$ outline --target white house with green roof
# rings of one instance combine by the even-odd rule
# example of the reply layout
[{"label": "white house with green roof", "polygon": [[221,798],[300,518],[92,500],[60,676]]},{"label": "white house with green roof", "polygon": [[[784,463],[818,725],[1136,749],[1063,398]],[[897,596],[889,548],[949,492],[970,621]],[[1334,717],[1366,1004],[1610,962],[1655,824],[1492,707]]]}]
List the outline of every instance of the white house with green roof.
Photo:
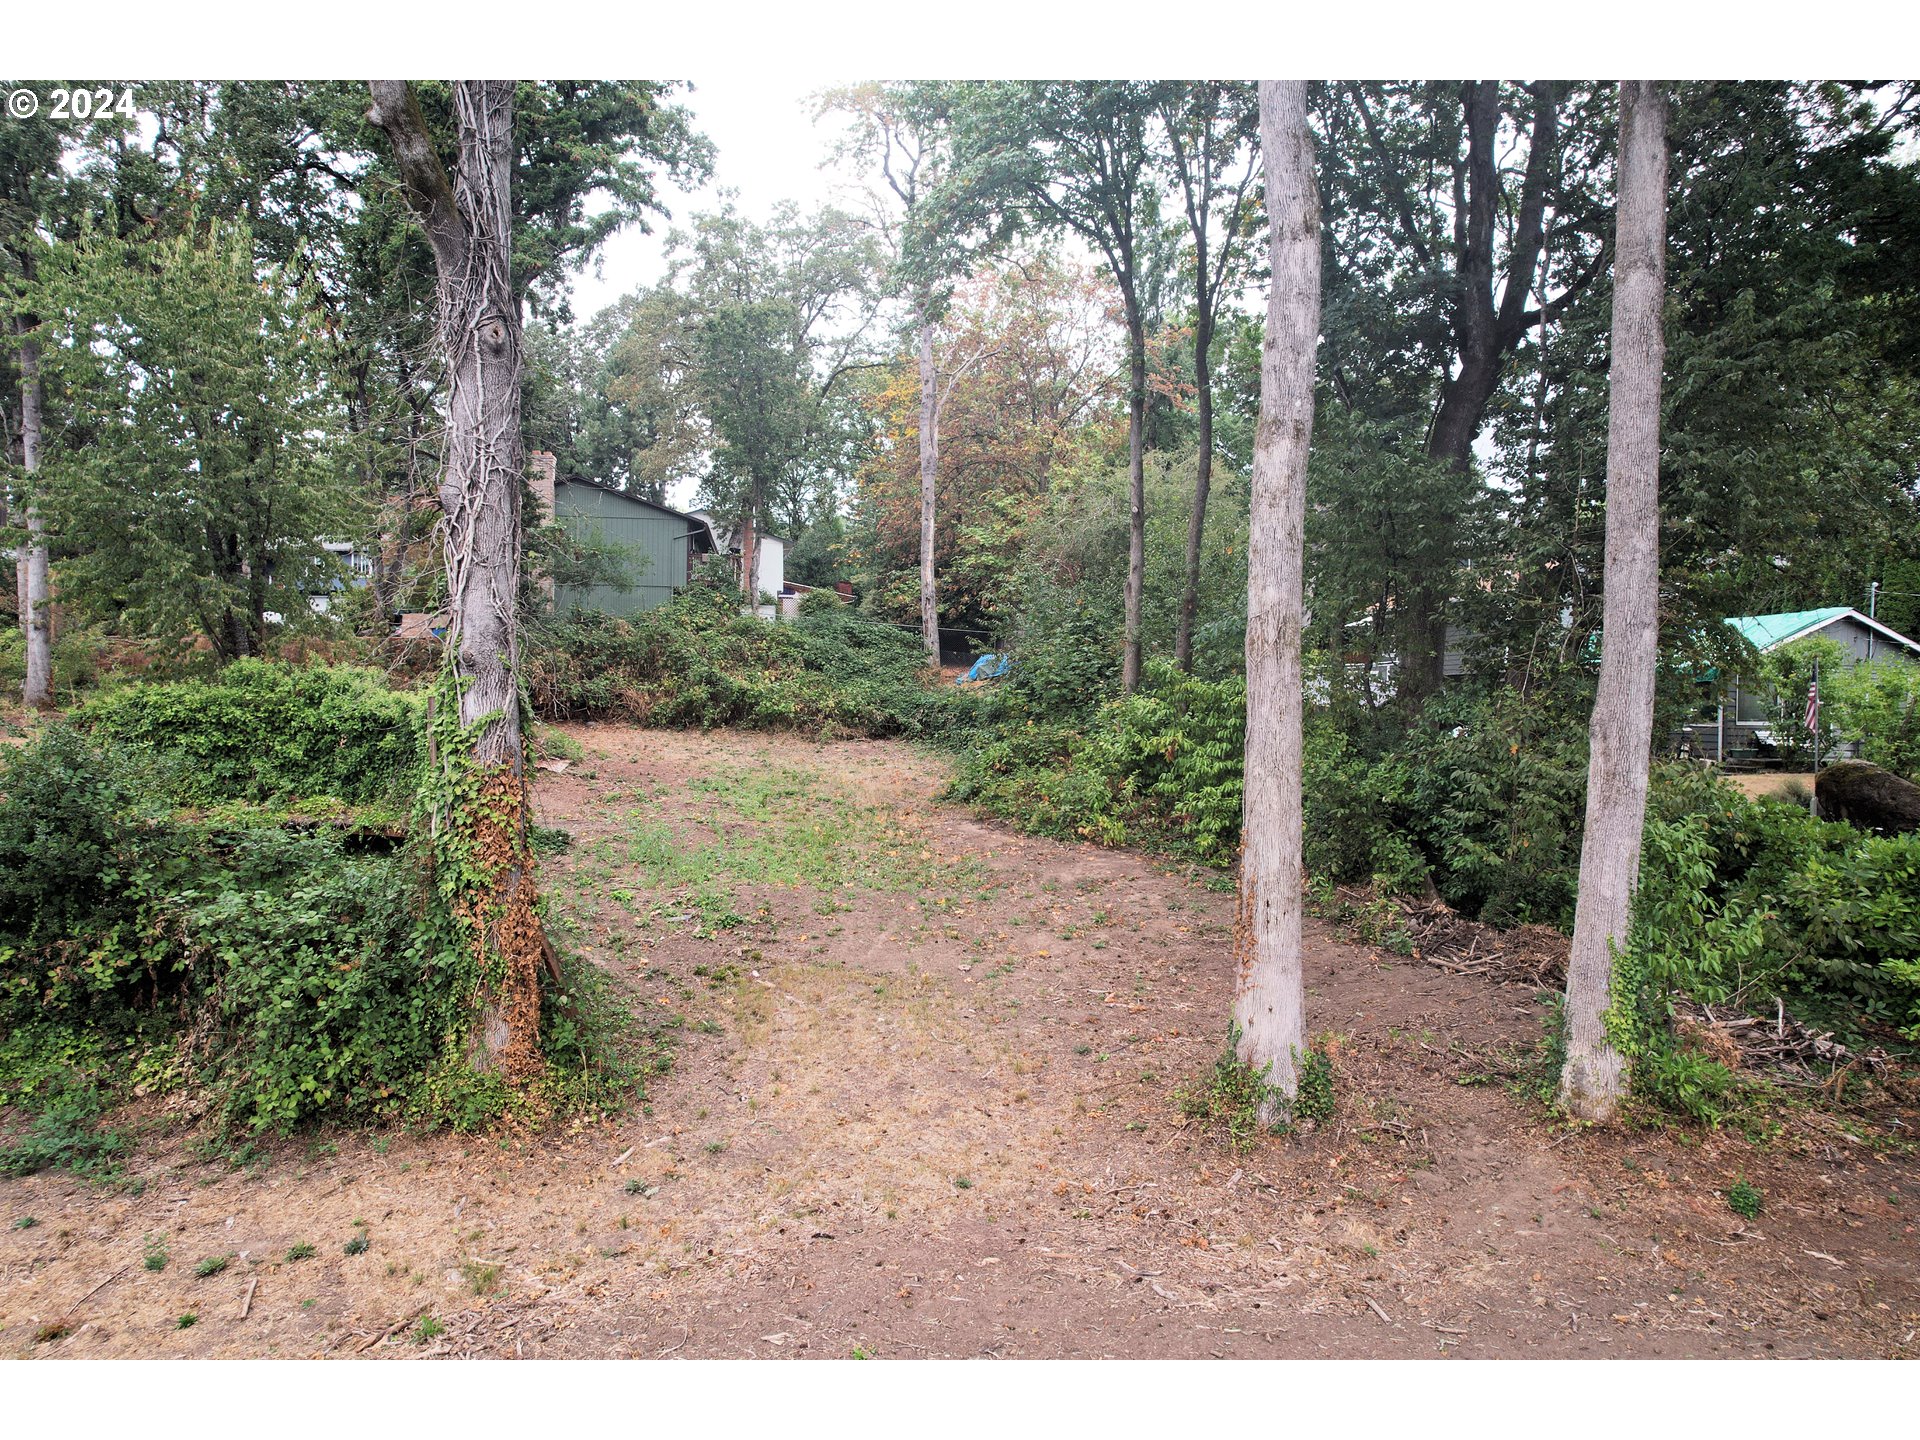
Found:
[{"label": "white house with green roof", "polygon": [[[1920,644],[1851,607],[1837,606],[1809,610],[1727,618],[1725,622],[1763,654],[1815,635],[1837,642],[1857,663],[1920,664]],[[1684,734],[1693,753],[1717,760],[1734,760],[1743,755],[1766,754],[1773,743],[1772,728],[1778,717],[1781,699],[1764,689],[1751,688],[1738,676],[1731,678],[1719,696],[1719,713],[1713,720],[1687,725]],[[1716,707],[1709,701],[1708,714]]]},{"label": "white house with green roof", "polygon": [[[1728,618],[1726,622],[1763,654],[1801,640],[1817,636],[1837,642],[1857,663],[1920,663],[1920,644],[1851,607],[1837,606],[1810,610]],[[1728,699],[1730,716],[1744,722],[1772,719],[1775,697],[1742,691],[1736,682]]]}]

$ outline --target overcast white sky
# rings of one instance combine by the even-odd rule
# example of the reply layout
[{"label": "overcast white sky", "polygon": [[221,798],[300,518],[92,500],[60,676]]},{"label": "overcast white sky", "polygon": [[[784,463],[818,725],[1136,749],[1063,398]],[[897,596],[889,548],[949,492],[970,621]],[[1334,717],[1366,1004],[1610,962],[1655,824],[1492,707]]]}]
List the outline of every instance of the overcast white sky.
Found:
[{"label": "overcast white sky", "polygon": [[718,205],[718,188],[738,190],[740,210],[750,218],[764,218],[779,200],[794,199],[805,211],[835,198],[845,180],[821,169],[836,132],[832,116],[816,128],[810,96],[844,82],[825,77],[776,81],[758,77],[723,75],[693,80],[695,90],[680,100],[694,112],[696,127],[712,140],[717,150],[712,184],[692,193],[664,189],[662,198],[673,215],[673,222],[655,222],[650,235],[630,225],[606,245],[597,275],[592,267],[577,277],[571,290],[576,318],[584,320],[632,289],[657,282],[664,274],[663,245],[671,225],[685,225],[693,213]]}]

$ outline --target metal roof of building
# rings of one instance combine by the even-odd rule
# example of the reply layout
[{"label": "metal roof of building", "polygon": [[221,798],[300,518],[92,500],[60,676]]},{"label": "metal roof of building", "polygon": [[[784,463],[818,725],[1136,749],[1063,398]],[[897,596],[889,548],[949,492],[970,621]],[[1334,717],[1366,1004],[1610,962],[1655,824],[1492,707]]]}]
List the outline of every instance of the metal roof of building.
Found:
[{"label": "metal roof of building", "polygon": [[1920,644],[1851,607],[1837,606],[1795,612],[1784,612],[1765,615],[1728,618],[1723,622],[1733,627],[1757,649],[1763,652],[1816,631],[1842,618],[1851,617],[1880,635],[1920,655]]}]

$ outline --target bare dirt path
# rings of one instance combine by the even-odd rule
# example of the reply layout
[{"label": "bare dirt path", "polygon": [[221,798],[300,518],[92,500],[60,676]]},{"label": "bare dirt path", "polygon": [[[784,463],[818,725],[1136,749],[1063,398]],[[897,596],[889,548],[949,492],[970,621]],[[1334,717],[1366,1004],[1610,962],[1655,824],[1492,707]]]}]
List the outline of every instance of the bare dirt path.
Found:
[{"label": "bare dirt path", "polygon": [[[542,1137],[350,1132],[263,1145],[242,1163],[198,1158],[188,1135],[155,1123],[134,1160],[137,1196],[47,1174],[1,1183],[0,1228],[0,1353],[19,1355],[340,1356],[1909,1356],[1920,1324],[1912,1218],[1920,1202],[1909,1110],[1887,1138],[1811,1113],[1762,1149],[1729,1132],[1572,1133],[1554,1128],[1516,1080],[1542,1031],[1536,994],[1384,953],[1309,922],[1309,1024],[1330,1037],[1340,1090],[1334,1116],[1312,1132],[1237,1151],[1183,1118],[1173,1092],[1203,1075],[1223,1043],[1232,894],[1147,856],[1022,838],[937,802],[941,763],[902,744],[574,728],[588,758],[539,782],[541,817],[577,837],[543,872],[558,930],[619,978],[676,1058],[633,1112]],[[1758,1219],[1743,1223],[1722,1196],[1743,1175],[1766,1193]]]}]

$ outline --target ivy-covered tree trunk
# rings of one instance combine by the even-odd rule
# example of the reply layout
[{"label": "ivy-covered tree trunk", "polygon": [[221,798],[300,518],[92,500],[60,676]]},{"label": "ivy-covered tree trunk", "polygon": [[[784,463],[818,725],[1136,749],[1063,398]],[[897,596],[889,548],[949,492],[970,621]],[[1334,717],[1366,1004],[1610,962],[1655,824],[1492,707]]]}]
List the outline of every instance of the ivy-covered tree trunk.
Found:
[{"label": "ivy-covered tree trunk", "polygon": [[[25,517],[28,539],[19,552],[21,619],[26,641],[26,669],[21,700],[30,708],[51,707],[51,607],[49,553],[42,516],[36,498],[28,493]],[[19,348],[22,464],[29,488],[38,469],[42,441],[43,401],[39,341],[25,336],[31,322],[22,319],[23,337]]]},{"label": "ivy-covered tree trunk", "polygon": [[1252,483],[1246,642],[1247,708],[1242,865],[1235,930],[1236,984],[1233,1016],[1240,1060],[1265,1074],[1269,1088],[1261,1116],[1269,1124],[1296,1094],[1300,1056],[1305,1047],[1302,967],[1302,635],[1305,503],[1320,306],[1320,213],[1304,81],[1266,81],[1259,92],[1270,227],[1271,280]]},{"label": "ivy-covered tree trunk", "polygon": [[1579,1119],[1610,1119],[1627,1087],[1626,1062],[1607,1034],[1614,961],[1628,943],[1633,893],[1637,881],[1649,779],[1658,630],[1659,540],[1658,482],[1667,188],[1667,96],[1654,82],[1620,83],[1619,193],[1612,321],[1602,656],[1591,729],[1587,809],[1566,999],[1567,1056],[1560,1083],[1560,1102]]},{"label": "ivy-covered tree trunk", "polygon": [[516,628],[524,451],[520,420],[522,353],[520,306],[510,280],[513,81],[456,81],[457,173],[452,184],[442,169],[416,99],[405,81],[375,81],[370,118],[391,140],[410,205],[426,231],[436,257],[440,342],[445,356],[448,392],[445,468],[440,486],[449,616],[446,651],[465,755],[438,755],[449,785],[442,797],[439,883],[479,971],[470,1057],[475,1069],[519,1078],[538,1067],[539,971],[546,948],[537,913],[527,814],[528,789]]},{"label": "ivy-covered tree trunk", "polygon": [[937,370],[934,358],[934,325],[924,318],[919,330],[920,423],[919,428],[920,500],[920,602],[924,652],[929,665],[939,666],[940,644],[934,552],[938,462],[938,415]]}]

